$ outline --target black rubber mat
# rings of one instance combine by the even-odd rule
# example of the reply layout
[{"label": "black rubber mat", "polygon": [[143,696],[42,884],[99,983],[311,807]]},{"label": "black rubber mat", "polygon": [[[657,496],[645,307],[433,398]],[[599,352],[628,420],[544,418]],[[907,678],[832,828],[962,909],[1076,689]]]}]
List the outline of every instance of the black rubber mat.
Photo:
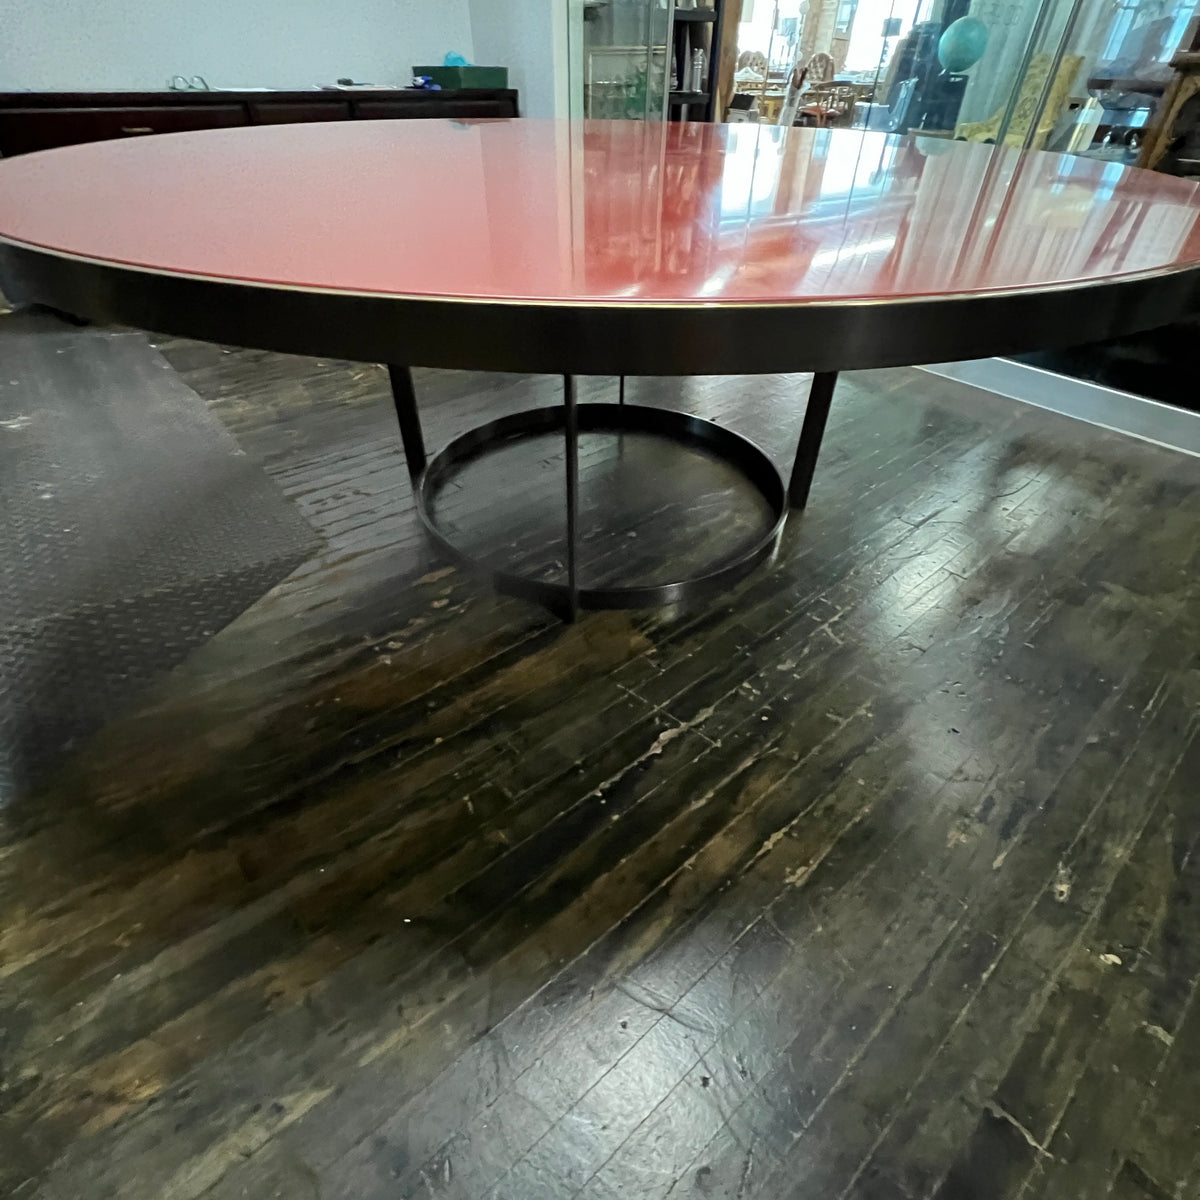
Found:
[{"label": "black rubber mat", "polygon": [[30,786],[86,735],[134,697],[139,688],[175,665],[308,557],[320,542],[313,529],[141,334],[73,328],[40,314],[16,313],[0,319],[0,803]]}]

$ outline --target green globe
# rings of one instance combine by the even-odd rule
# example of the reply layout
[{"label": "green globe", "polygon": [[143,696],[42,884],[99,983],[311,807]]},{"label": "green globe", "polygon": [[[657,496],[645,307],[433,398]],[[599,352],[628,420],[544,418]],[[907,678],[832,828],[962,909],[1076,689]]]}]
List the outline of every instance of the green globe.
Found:
[{"label": "green globe", "polygon": [[960,18],[951,23],[941,35],[936,49],[939,62],[946,71],[955,74],[964,72],[980,60],[986,48],[988,37],[987,26],[979,19],[969,15]]}]

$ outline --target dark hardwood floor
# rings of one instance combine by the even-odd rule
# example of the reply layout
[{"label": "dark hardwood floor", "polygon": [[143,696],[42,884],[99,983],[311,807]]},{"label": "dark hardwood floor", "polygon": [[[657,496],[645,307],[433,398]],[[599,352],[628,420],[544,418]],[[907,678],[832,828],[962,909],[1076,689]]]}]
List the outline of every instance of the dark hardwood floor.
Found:
[{"label": "dark hardwood floor", "polygon": [[[1200,1197],[1200,583],[1200,463],[907,369],[843,377],[808,512],[788,525],[778,559],[711,603],[683,613],[597,613],[569,627],[444,565],[420,539],[382,369],[164,341],[162,351],[326,538],[325,548],[63,763],[52,784],[0,810],[0,1195],[45,1198],[512,1198],[1094,1198]],[[695,553],[725,505],[695,471],[691,516],[663,459],[585,445],[586,476],[624,504],[621,525],[590,542],[594,569],[645,568],[667,527],[680,553]],[[718,416],[788,463],[801,420],[805,379],[633,380],[636,398]],[[533,562],[562,517],[548,500],[503,519],[529,477],[557,469],[551,446],[523,472],[447,502],[462,531]],[[557,380],[417,372],[431,446],[482,418],[557,397]],[[640,522],[627,506],[639,487],[665,520]],[[583,398],[615,398],[615,380],[584,380]]]}]

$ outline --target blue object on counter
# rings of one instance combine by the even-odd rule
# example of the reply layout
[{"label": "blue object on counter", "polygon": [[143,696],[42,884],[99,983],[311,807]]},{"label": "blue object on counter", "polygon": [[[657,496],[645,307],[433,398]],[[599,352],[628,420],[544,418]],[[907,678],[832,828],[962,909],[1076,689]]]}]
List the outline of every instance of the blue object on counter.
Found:
[{"label": "blue object on counter", "polygon": [[412,85],[413,89],[438,91],[442,89],[440,84],[434,82],[430,76],[426,75],[413,76]]}]

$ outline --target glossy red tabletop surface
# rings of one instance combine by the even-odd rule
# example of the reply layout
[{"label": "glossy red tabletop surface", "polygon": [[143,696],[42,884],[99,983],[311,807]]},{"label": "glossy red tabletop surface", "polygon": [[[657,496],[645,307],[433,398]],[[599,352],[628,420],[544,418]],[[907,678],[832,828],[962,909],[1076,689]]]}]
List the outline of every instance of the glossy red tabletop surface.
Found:
[{"label": "glossy red tabletop surface", "polygon": [[1195,183],[1087,159],[920,137],[760,126],[514,120],[337,122],[188,133],[83,145],[0,161],[0,237],[73,255],[165,271],[290,287],[417,296],[595,303],[786,303],[980,293],[1164,273],[1200,265],[1200,189]]}]

